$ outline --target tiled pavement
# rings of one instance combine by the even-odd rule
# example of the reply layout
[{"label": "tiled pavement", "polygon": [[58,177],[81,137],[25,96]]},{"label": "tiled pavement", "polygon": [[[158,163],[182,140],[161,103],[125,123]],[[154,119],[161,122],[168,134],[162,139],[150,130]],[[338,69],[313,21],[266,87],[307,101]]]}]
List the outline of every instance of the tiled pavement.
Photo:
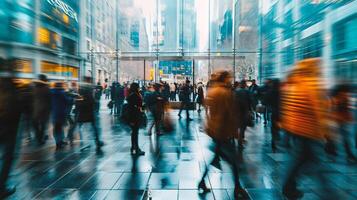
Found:
[{"label": "tiled pavement", "polygon": [[[188,123],[183,119],[178,119],[176,111],[170,112],[176,127],[173,133],[164,135],[159,138],[147,135],[147,130],[141,130],[139,138],[140,146],[146,152],[145,156],[134,158],[129,154],[130,142],[130,132],[128,128],[120,124],[115,118],[110,115],[103,102],[100,119],[103,140],[106,144],[100,152],[96,152],[89,127],[83,127],[83,135],[84,139],[81,144],[78,140],[73,147],[67,146],[64,150],[56,151],[52,140],[47,145],[40,148],[24,139],[20,145],[16,163],[12,173],[11,182],[17,185],[17,192],[8,199],[126,199],[130,200],[139,199],[190,200],[199,199],[232,199],[233,186],[231,173],[228,166],[222,161],[222,171],[212,167],[206,182],[213,191],[203,196],[198,194],[197,185],[203,169],[212,156],[210,149],[210,139],[202,131],[202,125],[204,121],[204,114],[192,113],[194,121]],[[237,159],[240,159],[240,176],[242,184],[248,191],[252,199],[283,199],[280,190],[286,169],[291,158],[290,150],[280,145],[277,152],[273,153],[270,148],[270,138],[269,129],[258,123],[254,129],[248,128],[245,149]],[[332,199],[357,199],[357,165],[347,164],[341,155],[338,159],[326,156],[322,152],[323,169],[315,173],[310,167],[306,171],[306,175],[302,176],[298,185],[305,193],[303,199],[320,199],[323,187],[315,181],[315,174],[327,174]]]}]

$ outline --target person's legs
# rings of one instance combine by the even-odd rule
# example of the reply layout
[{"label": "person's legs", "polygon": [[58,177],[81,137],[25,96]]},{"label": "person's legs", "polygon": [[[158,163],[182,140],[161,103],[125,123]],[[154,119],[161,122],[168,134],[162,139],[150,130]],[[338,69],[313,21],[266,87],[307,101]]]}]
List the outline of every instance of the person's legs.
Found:
[{"label": "person's legs", "polygon": [[16,144],[16,132],[12,132],[13,136],[12,136],[2,143],[0,147],[2,146],[3,150],[2,159],[2,164],[0,170],[0,193],[4,190],[6,189],[6,184],[9,177],[10,171],[14,160],[14,156]]},{"label": "person's legs", "polygon": [[182,110],[184,109],[185,104],[182,100],[180,103],[180,108],[178,116],[181,117]]},{"label": "person's legs", "polygon": [[339,129],[341,137],[343,138],[343,142],[345,150],[347,155],[347,159],[353,159],[351,160],[355,159],[355,157],[351,149],[350,144],[350,136],[348,128],[348,124],[343,124],[343,123],[339,125]]},{"label": "person's legs", "polygon": [[274,152],[276,149],[276,143],[278,136],[279,132],[279,128],[276,121],[274,120],[272,120],[271,129],[272,138],[271,139],[271,145]]},{"label": "person's legs", "polygon": [[296,157],[292,159],[292,164],[288,171],[286,172],[287,176],[285,181],[283,185],[283,192],[285,196],[290,197],[300,197],[304,194],[297,189],[296,180],[297,177],[299,172],[305,164],[312,160],[313,157],[315,156],[311,146],[309,142],[310,139],[294,136],[295,141]]},{"label": "person's legs", "polygon": [[186,116],[188,120],[190,119],[189,110],[189,105],[190,103],[189,102],[185,102],[185,104]]},{"label": "person's legs", "polygon": [[229,163],[232,171],[234,180],[235,186],[234,194],[236,199],[237,198],[241,197],[244,199],[250,198],[246,190],[241,185],[239,180],[239,176],[238,157],[236,149],[234,145],[231,141],[223,141],[225,142],[220,142],[218,154],[225,160]]},{"label": "person's legs", "polygon": [[32,124],[34,129],[37,142],[40,144],[43,142],[41,135],[41,130],[40,123],[38,119],[33,119],[33,123]]},{"label": "person's legs", "polygon": [[63,122],[59,121],[57,121],[56,123],[55,121],[54,128],[54,136],[57,148],[62,148],[64,144],[63,139],[64,139],[63,126]]},{"label": "person's legs", "polygon": [[139,126],[138,124],[133,125],[135,126],[131,126],[132,131],[131,138],[131,154],[136,155],[143,155],[146,153],[142,151],[141,151],[138,144],[138,140]]}]

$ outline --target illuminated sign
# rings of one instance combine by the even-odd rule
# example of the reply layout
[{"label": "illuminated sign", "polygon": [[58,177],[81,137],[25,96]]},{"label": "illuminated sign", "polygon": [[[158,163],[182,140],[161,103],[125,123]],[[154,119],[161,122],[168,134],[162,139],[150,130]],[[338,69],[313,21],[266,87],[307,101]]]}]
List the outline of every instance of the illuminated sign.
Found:
[{"label": "illuminated sign", "polygon": [[73,10],[75,9],[72,8],[61,0],[47,0],[47,2],[53,6],[54,6],[59,9],[63,12],[68,16],[75,20],[77,23],[78,21],[77,13]]}]

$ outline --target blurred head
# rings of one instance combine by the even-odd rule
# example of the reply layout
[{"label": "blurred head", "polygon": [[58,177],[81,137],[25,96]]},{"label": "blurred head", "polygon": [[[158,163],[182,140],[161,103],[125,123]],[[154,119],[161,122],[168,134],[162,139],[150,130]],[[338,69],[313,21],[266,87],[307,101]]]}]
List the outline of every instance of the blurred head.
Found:
[{"label": "blurred head", "polygon": [[217,73],[216,71],[213,81],[217,83],[230,84],[231,84],[232,78],[232,76],[230,72],[228,71],[218,71]]},{"label": "blurred head", "polygon": [[53,89],[64,89],[65,85],[64,86],[64,82],[55,82],[53,87],[55,88]]},{"label": "blurred head", "polygon": [[43,74],[39,74],[41,75],[38,75],[38,79],[41,81],[46,82],[48,81],[47,76]]},{"label": "blurred head", "polygon": [[256,80],[254,78],[252,81],[252,85],[256,84]]},{"label": "blurred head", "polygon": [[134,82],[134,84],[133,82],[130,86],[130,92],[132,93],[139,92],[139,86],[140,88],[139,84]]},{"label": "blurred head", "polygon": [[158,83],[155,83],[154,85],[154,89],[155,91],[159,91],[162,85]]},{"label": "blurred head", "polygon": [[245,80],[241,80],[240,85],[239,83],[240,88],[246,88],[247,86],[247,85]]}]

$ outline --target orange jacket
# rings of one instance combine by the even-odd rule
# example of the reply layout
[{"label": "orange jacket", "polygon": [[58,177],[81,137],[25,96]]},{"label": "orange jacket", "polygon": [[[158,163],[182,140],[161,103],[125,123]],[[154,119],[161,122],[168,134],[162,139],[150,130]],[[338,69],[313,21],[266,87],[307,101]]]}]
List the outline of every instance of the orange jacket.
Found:
[{"label": "orange jacket", "polygon": [[322,93],[323,88],[319,76],[319,70],[318,61],[315,59],[308,59],[310,60],[305,60],[297,64],[290,73],[285,84],[284,88],[282,88],[281,101],[281,128],[292,134],[319,140],[325,138],[326,130],[324,129],[325,119],[325,104]]}]

